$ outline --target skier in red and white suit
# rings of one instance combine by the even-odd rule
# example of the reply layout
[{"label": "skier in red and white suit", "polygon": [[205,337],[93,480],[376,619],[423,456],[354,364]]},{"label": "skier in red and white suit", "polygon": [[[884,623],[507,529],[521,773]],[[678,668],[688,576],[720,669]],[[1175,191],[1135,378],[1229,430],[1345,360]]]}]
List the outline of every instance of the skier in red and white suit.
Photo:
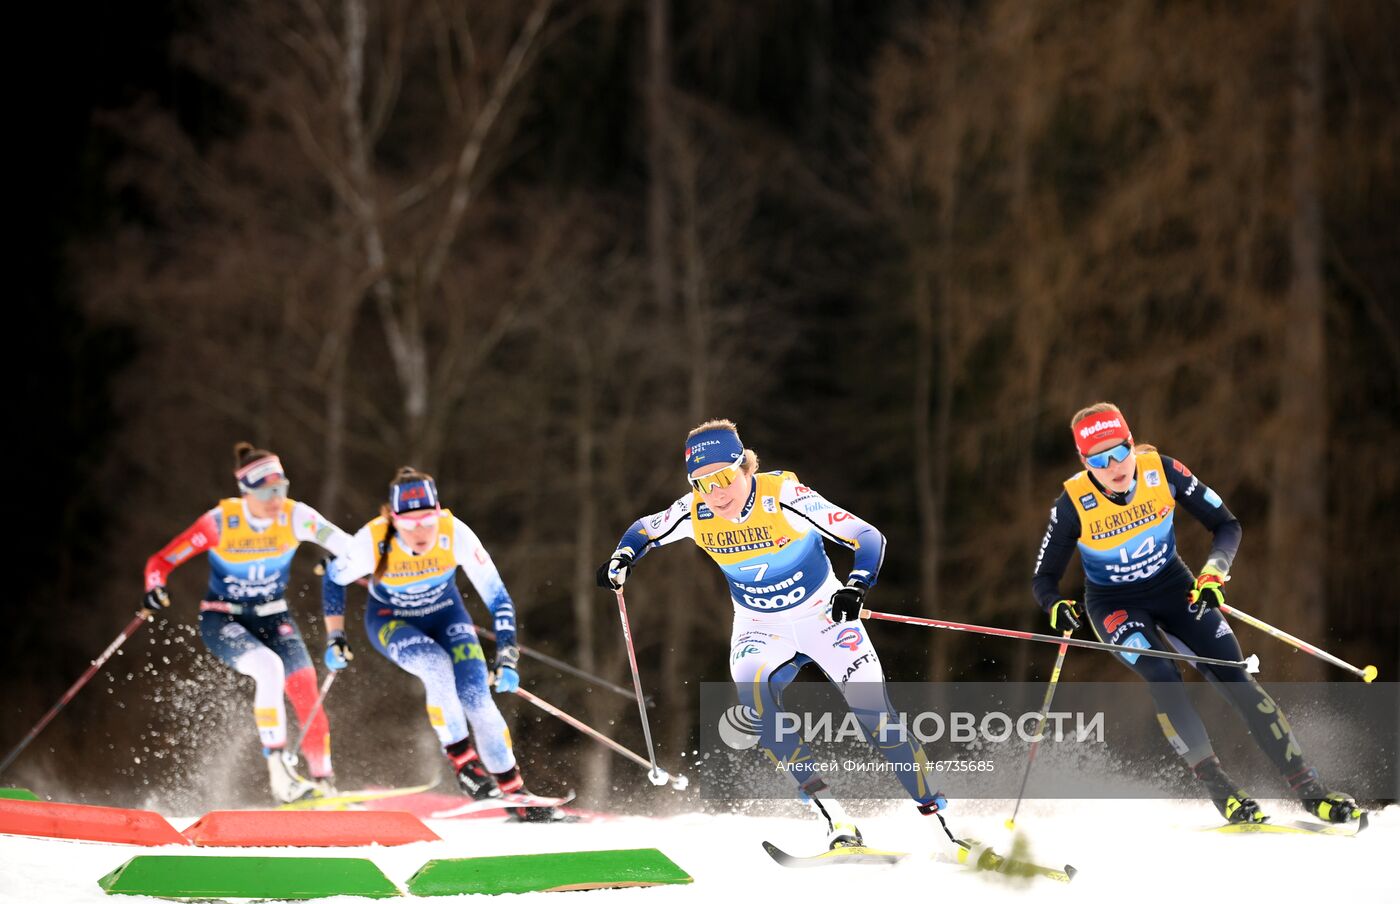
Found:
[{"label": "skier in red and white suit", "polygon": [[[208,589],[200,605],[199,628],[206,647],[229,667],[255,680],[254,718],[268,767],[273,796],[280,802],[334,794],[328,722],[323,709],[312,715],[318,695],[314,668],[285,598],[291,562],[300,542],[314,542],[336,556],[347,551],[350,537],[308,505],[287,498],[288,480],[278,456],[241,442],[234,449],[240,496],[223,499],[146,561],[144,610],[153,612],[171,605],[165,586],[172,570],[202,552],[207,554],[211,568]],[[286,750],[287,728],[284,694],[290,698],[306,731],[302,745],[310,780],[298,774],[295,754]]]}]

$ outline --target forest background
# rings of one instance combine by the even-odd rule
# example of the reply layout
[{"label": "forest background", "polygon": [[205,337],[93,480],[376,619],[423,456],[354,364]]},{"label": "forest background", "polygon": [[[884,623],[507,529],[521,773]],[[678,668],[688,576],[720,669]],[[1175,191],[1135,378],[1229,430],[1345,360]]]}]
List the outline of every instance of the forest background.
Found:
[{"label": "forest background", "polygon": [[[480,534],[518,604],[522,641],[622,684],[628,680],[614,602],[592,575],[632,519],[663,508],[684,491],[680,445],[690,425],[724,415],[762,456],[883,529],[890,545],[872,608],[1047,631],[1028,584],[1050,505],[1077,465],[1066,424],[1077,407],[1105,398],[1121,404],[1138,438],[1180,459],[1220,493],[1245,526],[1229,601],[1347,659],[1396,675],[1400,605],[1393,574],[1400,531],[1400,254],[1400,6],[1387,2],[845,2],[168,0],[66,13],[29,9],[11,82],[20,134],[17,342],[26,344],[13,461],[32,472],[14,492],[24,556],[6,596],[0,746],[8,749],[112,638],[140,602],[144,558],[233,488],[230,446],[243,438],[280,452],[299,497],[352,532],[376,513],[395,467],[408,462],[436,473],[444,500]],[[246,688],[205,652],[191,629],[206,574],[198,561],[177,572],[170,615],[138,636],[7,775],[96,799],[130,799],[130,780],[171,796],[258,781]],[[726,681],[730,607],[715,568],[689,547],[649,557],[629,585],[631,615],[663,762],[693,748],[699,681]],[[352,593],[351,639],[360,654],[328,702],[342,785],[409,781],[440,766],[412,680],[370,650]],[[1044,680],[1054,651],[1037,645],[885,625],[870,627],[892,680]],[[515,701],[506,701],[526,767],[597,799],[633,769]],[[526,660],[524,686],[641,747],[632,705]],[[1241,627],[1274,681],[1345,676]],[[322,648],[315,555],[300,555],[292,601],[315,658]],[[1105,655],[1073,654],[1068,680],[1135,680]],[[1198,568],[1210,538],[1188,518],[1178,522],[1182,553]]]}]

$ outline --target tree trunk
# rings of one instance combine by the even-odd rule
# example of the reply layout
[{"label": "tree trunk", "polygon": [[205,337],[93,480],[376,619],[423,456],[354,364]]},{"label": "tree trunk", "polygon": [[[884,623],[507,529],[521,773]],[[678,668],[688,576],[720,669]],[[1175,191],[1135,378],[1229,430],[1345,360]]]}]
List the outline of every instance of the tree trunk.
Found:
[{"label": "tree trunk", "polygon": [[[575,342],[575,359],[577,363],[575,422],[575,497],[578,507],[575,525],[572,600],[578,667],[587,672],[598,675],[598,658],[596,654],[595,608],[598,592],[593,580],[598,512],[595,461],[597,416],[596,407],[596,374],[589,342]],[[612,760],[609,751],[600,745],[592,744],[582,759],[581,779],[583,798],[600,803],[609,799]],[[591,724],[598,724],[599,707],[594,704],[598,694],[589,694],[585,711]]]},{"label": "tree trunk", "polygon": [[649,177],[647,202],[648,218],[648,249],[653,290],[660,311],[669,311],[675,295],[673,254],[670,152],[671,145],[670,94],[671,59],[669,40],[669,0],[650,0],[647,4],[647,67],[645,97],[648,132],[646,150]]},{"label": "tree trunk", "polygon": [[[1322,268],[1323,226],[1319,183],[1319,140],[1324,127],[1322,101],[1323,53],[1319,0],[1301,0],[1297,10],[1295,75],[1291,101],[1290,177],[1293,206],[1290,239],[1292,280],[1285,302],[1279,382],[1279,424],[1282,440],[1277,444],[1268,527],[1273,588],[1268,608],[1285,615],[1303,637],[1325,638],[1323,573],[1326,545],[1326,444],[1328,412],[1325,373],[1325,302]],[[1320,678],[1321,669],[1317,659],[1294,658],[1295,680]]]}]

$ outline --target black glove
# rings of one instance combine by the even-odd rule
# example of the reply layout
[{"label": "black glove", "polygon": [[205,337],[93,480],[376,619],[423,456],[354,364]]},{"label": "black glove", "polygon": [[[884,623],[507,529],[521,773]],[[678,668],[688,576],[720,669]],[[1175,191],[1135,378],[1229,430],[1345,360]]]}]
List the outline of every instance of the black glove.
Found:
[{"label": "black glove", "polygon": [[327,640],[327,645],[323,660],[327,667],[334,671],[344,670],[355,657],[343,630],[330,631]]},{"label": "black glove", "polygon": [[1078,609],[1078,601],[1071,599],[1063,599],[1054,603],[1048,612],[1052,629],[1063,632],[1068,631],[1072,633],[1081,627],[1081,615]]},{"label": "black glove", "polygon": [[832,594],[831,600],[831,617],[833,622],[858,621],[867,589],[863,584],[854,581]]},{"label": "black glove", "polygon": [[168,608],[171,604],[171,600],[164,586],[158,585],[145,592],[142,609],[144,614],[153,614],[159,610]]},{"label": "black glove", "polygon": [[613,590],[620,590],[626,581],[634,560],[630,554],[620,551],[615,554],[597,570],[596,577],[599,588]]}]

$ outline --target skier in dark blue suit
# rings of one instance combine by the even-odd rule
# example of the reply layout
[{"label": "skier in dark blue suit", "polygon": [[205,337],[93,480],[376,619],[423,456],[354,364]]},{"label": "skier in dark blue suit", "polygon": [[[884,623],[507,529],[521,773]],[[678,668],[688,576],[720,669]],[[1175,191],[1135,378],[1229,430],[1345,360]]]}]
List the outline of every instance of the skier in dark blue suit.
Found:
[{"label": "skier in dark blue suit", "polygon": [[[1120,409],[1105,401],[1079,411],[1070,422],[1084,469],[1069,479],[1051,511],[1032,581],[1034,595],[1057,631],[1077,629],[1081,615],[1077,602],[1060,596],[1058,583],[1077,547],[1087,577],[1084,609],[1095,632],[1102,640],[1130,647],[1187,652],[1218,659],[1241,660],[1242,651],[1223,614],[1224,588],[1243,530],[1220,496],[1180,462],[1134,441]],[[1197,665],[1202,674],[1231,702],[1248,724],[1252,735],[1309,811],[1326,822],[1343,823],[1360,818],[1361,811],[1350,797],[1323,788],[1315,769],[1308,765],[1284,715],[1270,695],[1243,668]],[[1267,819],[1258,806],[1222,769],[1201,719],[1189,699],[1180,671],[1172,661],[1130,653],[1117,655],[1149,684],[1164,735],[1204,784],[1222,815],[1231,822],[1262,822]],[[1213,533],[1214,542],[1204,567],[1195,579],[1175,549],[1174,514],[1183,508]]]}]

